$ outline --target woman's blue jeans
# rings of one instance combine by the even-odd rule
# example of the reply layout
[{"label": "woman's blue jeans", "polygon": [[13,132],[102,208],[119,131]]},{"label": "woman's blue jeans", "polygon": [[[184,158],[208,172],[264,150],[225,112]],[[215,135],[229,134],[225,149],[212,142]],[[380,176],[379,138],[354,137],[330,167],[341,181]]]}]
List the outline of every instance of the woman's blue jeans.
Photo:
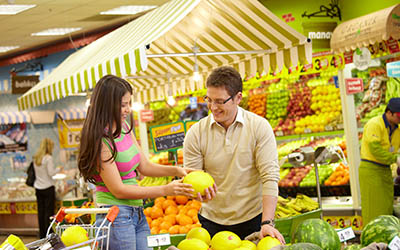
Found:
[{"label": "woman's blue jeans", "polygon": [[[119,209],[119,213],[112,225],[110,230],[109,243],[109,250],[151,250],[152,248],[147,248],[147,236],[150,235],[150,229],[145,216],[143,212],[143,207],[135,207],[123,205],[118,205]],[[97,214],[95,223],[96,227],[100,226],[101,222],[105,219],[106,214]],[[106,249],[106,242],[104,239],[103,244],[103,249]],[[101,206],[106,208],[112,206]]]}]

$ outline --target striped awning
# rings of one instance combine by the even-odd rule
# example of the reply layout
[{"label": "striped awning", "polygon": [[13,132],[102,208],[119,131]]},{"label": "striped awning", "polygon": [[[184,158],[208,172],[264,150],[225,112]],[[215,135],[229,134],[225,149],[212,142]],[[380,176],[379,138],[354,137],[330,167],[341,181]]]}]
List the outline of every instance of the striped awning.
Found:
[{"label": "striped awning", "polygon": [[[203,81],[193,82],[192,77],[194,66],[193,46],[198,47],[197,60],[200,73],[204,79],[213,68],[224,65],[232,65],[239,69],[241,73],[255,74],[256,72],[281,70],[285,65],[287,68],[312,62],[311,44],[306,37],[293,29],[267,9],[256,0],[172,0],[101,38],[67,58],[57,69],[18,100],[19,109],[26,109],[62,98],[66,96],[92,88],[100,77],[109,73],[129,78],[134,86],[135,99],[143,103],[161,99],[168,95],[199,89],[203,87]],[[144,52],[144,45],[150,45],[150,49],[146,51],[147,61]]]},{"label": "striped awning", "polygon": [[64,120],[68,120],[85,119],[86,117],[87,109],[81,108],[69,108],[71,109],[66,109],[58,110],[56,111],[58,116],[59,116]]},{"label": "striped awning", "polygon": [[[143,103],[150,101],[163,99],[170,94],[174,95],[203,88],[204,81],[213,68],[224,65],[231,65],[238,69],[242,76],[271,71],[278,72],[284,67],[288,68],[295,67],[300,63],[304,65],[312,62],[312,45],[306,37],[293,29],[282,20],[276,16],[257,0],[218,0],[208,1],[204,0],[199,2],[193,10],[189,13],[176,25],[161,37],[153,41],[147,53],[148,67],[146,71],[140,72],[129,80],[135,85],[136,100]],[[194,45],[199,48],[196,58],[201,78],[198,82],[193,81],[192,75],[194,70],[195,58],[192,53]],[[159,25],[159,21],[153,20]],[[187,56],[181,55],[187,52]],[[177,56],[167,56],[168,54]]]},{"label": "striped awning", "polygon": [[0,125],[7,124],[25,123],[29,123],[31,122],[31,118],[28,112],[24,111],[19,111],[21,112],[0,112]]}]

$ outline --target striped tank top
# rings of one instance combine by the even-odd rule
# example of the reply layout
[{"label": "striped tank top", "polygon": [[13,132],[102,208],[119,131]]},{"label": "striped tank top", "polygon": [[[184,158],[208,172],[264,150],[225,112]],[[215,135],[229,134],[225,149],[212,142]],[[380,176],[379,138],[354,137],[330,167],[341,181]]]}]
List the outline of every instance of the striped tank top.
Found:
[{"label": "striped tank top", "polygon": [[[136,174],[135,169],[139,166],[140,160],[140,155],[138,149],[135,144],[134,144],[130,133],[127,134],[128,128],[126,122],[122,128],[121,135],[113,140],[115,141],[117,152],[115,160],[115,163],[119,171],[122,182],[127,185],[138,185],[136,178]],[[101,178],[99,174],[95,176],[96,184],[96,202],[99,204],[119,205],[140,206],[144,205],[142,199],[135,200],[129,199],[119,199],[114,196],[108,189]],[[103,142],[111,149],[112,145],[107,139],[103,138]]]}]

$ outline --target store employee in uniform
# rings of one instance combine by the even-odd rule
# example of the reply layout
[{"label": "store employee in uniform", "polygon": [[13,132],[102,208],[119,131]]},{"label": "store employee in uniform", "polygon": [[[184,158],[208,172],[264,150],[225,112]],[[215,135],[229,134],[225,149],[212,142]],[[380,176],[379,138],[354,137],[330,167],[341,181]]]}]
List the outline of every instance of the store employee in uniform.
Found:
[{"label": "store employee in uniform", "polygon": [[400,139],[400,130],[398,126],[400,122],[400,98],[391,98],[383,115],[375,117],[369,120],[364,127],[361,148],[361,163],[359,169],[359,177],[361,196],[361,200],[363,223],[365,225],[370,221],[380,215],[392,215],[393,211],[394,185],[390,167],[391,164],[396,163],[400,165],[399,153]]}]

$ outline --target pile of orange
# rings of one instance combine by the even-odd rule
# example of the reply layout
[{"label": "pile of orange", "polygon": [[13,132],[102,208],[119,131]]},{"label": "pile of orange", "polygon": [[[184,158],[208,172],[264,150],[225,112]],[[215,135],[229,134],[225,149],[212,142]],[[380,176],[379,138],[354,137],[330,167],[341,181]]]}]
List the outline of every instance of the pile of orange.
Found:
[{"label": "pile of orange", "polygon": [[342,163],[340,163],[340,164],[335,170],[324,183],[327,186],[331,186],[344,185],[349,183],[350,176],[349,175],[349,167],[345,165]]},{"label": "pile of orange", "polygon": [[160,197],[156,198],[154,202],[154,206],[144,209],[144,213],[145,215],[151,230],[151,234],[169,233],[170,234],[185,234],[191,229],[195,227],[201,227],[197,216],[198,212],[201,207],[201,202],[194,200],[189,200],[189,198],[185,196],[169,196],[165,197]]},{"label": "pile of orange", "polygon": [[266,95],[265,93],[261,93],[259,94],[254,94],[250,96],[248,101],[249,111],[254,113],[260,116],[265,117],[266,113]]}]

